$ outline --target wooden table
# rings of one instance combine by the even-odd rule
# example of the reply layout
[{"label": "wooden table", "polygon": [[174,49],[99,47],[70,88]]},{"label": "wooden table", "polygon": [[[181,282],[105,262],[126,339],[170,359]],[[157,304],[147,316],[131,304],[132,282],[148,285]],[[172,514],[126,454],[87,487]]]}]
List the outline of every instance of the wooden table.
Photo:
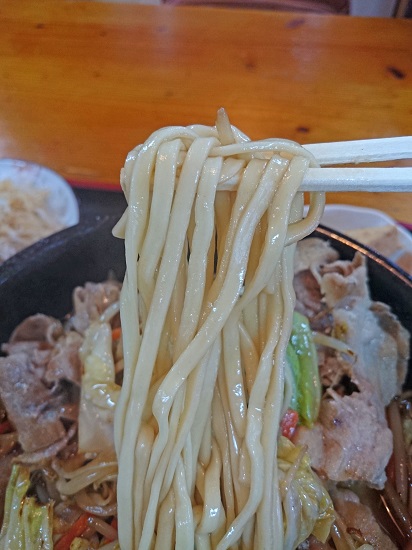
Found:
[{"label": "wooden table", "polygon": [[[306,143],[412,134],[412,20],[354,18],[342,16],[320,16],[234,9],[180,8],[92,2],[18,0],[0,3],[0,156],[28,159],[50,166],[72,181],[117,186],[119,171],[129,150],[147,138],[154,129],[167,125],[198,123],[214,124],[217,107],[225,106],[232,122],[253,138],[281,136]],[[411,195],[355,193],[330,194],[328,201],[355,204],[378,208],[403,221],[412,223]]]}]

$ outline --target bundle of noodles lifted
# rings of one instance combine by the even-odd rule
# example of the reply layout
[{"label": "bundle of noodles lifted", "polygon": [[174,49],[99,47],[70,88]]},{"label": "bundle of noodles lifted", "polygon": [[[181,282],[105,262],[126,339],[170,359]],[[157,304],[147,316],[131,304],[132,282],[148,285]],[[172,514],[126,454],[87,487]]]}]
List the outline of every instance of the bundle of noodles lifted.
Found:
[{"label": "bundle of noodles lifted", "polygon": [[[126,272],[119,299],[117,285],[108,282],[112,298],[103,287],[90,285],[75,291],[74,315],[65,326],[65,339],[74,339],[82,370],[78,435],[64,431],[78,425],[62,423],[60,436],[68,443],[64,450],[52,443],[43,464],[49,495],[37,516],[27,492],[35,458],[18,431],[18,414],[12,415],[16,395],[1,382],[9,379],[6,367],[16,364],[11,341],[7,350],[9,357],[0,360],[0,395],[19,434],[19,442],[25,452],[12,458],[27,465],[13,472],[8,488],[0,548],[7,548],[17,529],[16,509],[25,519],[26,536],[33,536],[33,517],[56,548],[155,549],[314,549],[395,548],[362,500],[358,487],[382,489],[393,446],[384,408],[400,392],[408,359],[408,335],[385,305],[372,302],[368,293],[366,266],[358,254],[352,262],[340,261],[330,245],[315,238],[302,241],[317,225],[324,207],[324,194],[311,193],[308,216],[303,217],[303,195],[299,188],[307,168],[317,163],[305,149],[288,140],[251,141],[230,124],[224,111],[219,111],[216,126],[173,127],[160,130],[129,154],[120,178],[128,205],[113,234],[125,240]],[[61,526],[63,511],[76,511],[71,538]],[[50,533],[50,502],[55,498],[54,515],[61,529]],[[86,297],[100,288],[98,306]],[[117,510],[114,502],[117,476]]]}]

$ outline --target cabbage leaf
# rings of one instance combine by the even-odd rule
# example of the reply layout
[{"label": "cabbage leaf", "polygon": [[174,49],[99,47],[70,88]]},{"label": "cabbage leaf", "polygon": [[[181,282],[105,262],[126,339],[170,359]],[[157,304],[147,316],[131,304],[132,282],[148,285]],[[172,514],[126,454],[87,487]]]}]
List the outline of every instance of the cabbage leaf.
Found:
[{"label": "cabbage leaf", "polygon": [[283,510],[284,524],[284,543],[283,548],[293,550],[312,534],[320,541],[325,542],[329,535],[331,526],[335,519],[333,504],[330,496],[321,481],[310,466],[310,458],[305,448],[294,445],[290,440],[281,436],[278,443],[278,462],[279,484]]},{"label": "cabbage leaf", "polygon": [[92,323],[85,333],[85,339],[80,350],[80,355],[83,365],[83,372],[81,384],[81,392],[78,435],[80,452],[97,452],[107,450],[113,450],[114,446],[113,432],[114,410],[121,387],[115,383],[115,370],[112,349],[112,330],[109,323]]},{"label": "cabbage leaf", "polygon": [[30,473],[28,468],[20,465],[14,465],[12,471],[6,491],[3,525],[0,534],[0,550],[48,550],[53,548],[52,532],[53,516],[53,503],[38,504],[35,498],[26,496],[30,483]]}]

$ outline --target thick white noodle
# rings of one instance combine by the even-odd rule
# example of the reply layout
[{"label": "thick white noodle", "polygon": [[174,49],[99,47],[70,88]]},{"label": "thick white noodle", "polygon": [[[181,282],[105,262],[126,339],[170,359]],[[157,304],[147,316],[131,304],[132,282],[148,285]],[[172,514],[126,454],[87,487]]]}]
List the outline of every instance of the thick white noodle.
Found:
[{"label": "thick white noodle", "polygon": [[[170,127],[159,131],[130,153],[120,178],[128,206],[114,232],[125,239],[126,271],[120,302],[124,352],[124,380],[115,415],[115,443],[119,466],[118,483],[119,540],[122,549],[173,549],[281,548],[290,538],[293,526],[284,532],[282,498],[276,459],[279,423],[290,398],[290,378],[285,359],[294,306],[293,279],[294,242],[311,232],[321,216],[324,200],[321,194],[312,194],[309,215],[302,221],[303,197],[298,188],[308,167],[316,165],[312,156],[298,144],[285,140],[251,141],[219,114],[217,126]],[[239,182],[237,191],[218,191],[218,185],[235,177]]]}]

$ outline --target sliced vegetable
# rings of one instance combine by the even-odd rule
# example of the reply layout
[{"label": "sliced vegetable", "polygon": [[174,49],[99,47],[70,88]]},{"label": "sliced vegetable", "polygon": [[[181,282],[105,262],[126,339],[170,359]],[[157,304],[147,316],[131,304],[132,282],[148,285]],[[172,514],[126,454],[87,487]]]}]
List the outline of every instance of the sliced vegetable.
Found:
[{"label": "sliced vegetable", "polygon": [[45,504],[38,504],[34,498],[25,496],[30,486],[30,474],[29,469],[20,465],[14,465],[12,471],[6,492],[3,525],[0,534],[0,550],[20,550],[24,549],[39,550],[48,550],[53,548],[52,534],[53,514],[53,507],[51,503]]},{"label": "sliced vegetable", "polygon": [[294,388],[292,392],[292,396],[289,405],[291,409],[298,410],[298,390],[300,379],[300,372],[299,359],[297,354],[291,342],[289,342],[286,349],[286,357],[291,373],[292,373],[293,385]]},{"label": "sliced vegetable", "polygon": [[321,397],[321,385],[318,366],[318,359],[311,329],[307,317],[297,312],[294,312],[293,319],[293,323],[290,343],[297,357],[297,363],[292,353],[289,351],[287,356],[294,374],[296,387],[296,392],[297,410],[299,415],[300,421],[308,427],[312,427],[318,416],[319,412]]},{"label": "sliced vegetable", "polygon": [[292,439],[293,435],[298,424],[299,418],[297,411],[289,408],[284,415],[281,421],[280,427],[281,429],[281,434],[288,439]]},{"label": "sliced vegetable", "polygon": [[122,332],[121,327],[119,327],[112,330],[112,340],[115,341],[120,339],[122,335]]},{"label": "sliced vegetable", "polygon": [[112,450],[114,446],[113,439],[113,425],[115,405],[121,388],[115,382],[115,370],[112,349],[112,330],[109,323],[96,322],[90,325],[85,334],[85,338],[80,351],[80,356],[82,360],[84,371],[81,383],[81,392],[78,433],[79,437],[79,451],[84,452],[94,452],[104,450]]},{"label": "sliced vegetable", "polygon": [[335,519],[333,504],[329,495],[322,482],[313,471],[310,466],[310,458],[305,448],[296,446],[290,441],[284,437],[280,437],[278,447],[278,468],[280,492],[283,510],[284,526],[284,533],[283,550],[293,550],[312,534],[320,541],[325,542],[329,535],[331,526]]},{"label": "sliced vegetable", "polygon": [[79,537],[84,533],[88,526],[89,514],[85,513],[78,518],[70,528],[59,540],[54,546],[54,550],[70,550],[71,545],[74,540]]},{"label": "sliced vegetable", "polygon": [[25,548],[38,549],[48,549],[53,547],[52,540],[52,521],[51,521],[53,510],[51,502],[45,505],[39,505],[34,497],[25,497],[22,509],[22,514],[24,526],[25,542]]}]

